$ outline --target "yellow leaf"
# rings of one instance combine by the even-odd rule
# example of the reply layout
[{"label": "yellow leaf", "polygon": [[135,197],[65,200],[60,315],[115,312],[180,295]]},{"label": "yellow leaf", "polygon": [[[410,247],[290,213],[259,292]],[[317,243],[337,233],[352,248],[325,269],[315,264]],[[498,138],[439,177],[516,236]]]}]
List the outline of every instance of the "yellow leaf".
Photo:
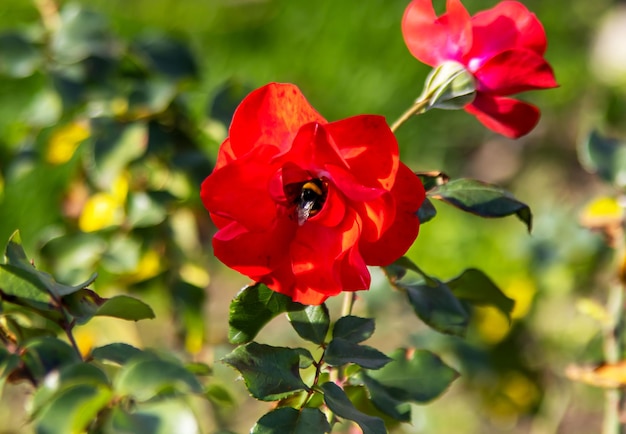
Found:
[{"label": "yellow leaf", "polygon": [[80,229],[85,232],[91,232],[118,225],[122,223],[124,216],[123,204],[120,204],[116,197],[109,193],[96,193],[88,199],[79,218],[78,224]]},{"label": "yellow leaf", "polygon": [[134,272],[126,276],[126,280],[130,282],[138,282],[150,279],[160,273],[163,268],[160,254],[154,250],[147,250],[141,257]]},{"label": "yellow leaf", "polygon": [[505,315],[496,308],[492,306],[475,306],[474,309],[476,329],[485,342],[492,344],[499,342],[506,337],[510,330],[510,324]]},{"label": "yellow leaf", "polygon": [[90,132],[88,124],[84,122],[73,122],[58,129],[53,133],[49,141],[46,156],[46,161],[52,164],[61,164],[65,163],[71,159],[80,143],[90,136]]}]

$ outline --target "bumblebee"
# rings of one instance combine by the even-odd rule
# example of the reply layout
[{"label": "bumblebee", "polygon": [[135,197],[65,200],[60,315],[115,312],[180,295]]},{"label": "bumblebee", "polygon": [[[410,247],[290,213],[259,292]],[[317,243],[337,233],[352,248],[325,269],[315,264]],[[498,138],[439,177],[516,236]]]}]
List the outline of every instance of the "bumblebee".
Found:
[{"label": "bumblebee", "polygon": [[300,195],[297,201],[297,213],[298,223],[300,226],[304,224],[308,218],[317,214],[321,210],[325,200],[325,194],[323,190],[323,186],[322,181],[316,179],[316,180],[309,181],[303,184]]}]

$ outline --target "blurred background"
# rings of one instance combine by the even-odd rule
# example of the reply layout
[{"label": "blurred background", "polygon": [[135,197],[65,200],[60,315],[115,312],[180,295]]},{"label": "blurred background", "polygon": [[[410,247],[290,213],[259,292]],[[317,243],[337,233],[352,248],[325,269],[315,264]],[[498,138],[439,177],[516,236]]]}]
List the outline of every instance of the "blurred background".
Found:
[{"label": "blurred background", "polygon": [[[89,0],[60,3],[60,14],[52,1],[3,0],[0,4],[0,246],[19,228],[27,252],[39,267],[72,285],[99,271],[94,288],[104,294],[130,292],[154,306],[158,319],[132,325],[98,318],[76,332],[82,349],[121,340],[139,346],[165,348],[211,364],[230,350],[227,337],[229,301],[248,280],[223,267],[212,257],[210,241],[214,228],[198,197],[199,185],[209,172],[235,106],[249,91],[271,81],[296,83],[320,114],[333,121],[361,113],[382,114],[391,124],[418,97],[428,70],[407,52],[399,26],[408,0],[333,1],[297,2],[286,0]],[[484,270],[516,304],[512,323],[491,308],[478,309],[466,340],[438,334],[421,324],[401,295],[392,293],[380,272],[374,270],[374,287],[358,299],[355,314],[376,318],[377,330],[369,344],[386,352],[401,345],[432,349],[463,374],[443,397],[427,406],[415,407],[413,425],[396,428],[399,433],[599,433],[602,421],[603,391],[566,378],[568,365],[586,366],[601,362],[601,322],[588,313],[605,302],[616,268],[601,236],[579,226],[579,213],[592,199],[615,192],[580,167],[576,148],[593,128],[626,138],[626,3],[606,0],[522,1],[543,22],[549,41],[546,57],[554,68],[560,88],[521,95],[541,108],[542,120],[532,133],[516,142],[497,136],[464,112],[434,111],[408,121],[397,133],[403,161],[416,171],[441,170],[453,178],[470,177],[504,186],[534,210],[534,228],[530,235],[517,219],[483,220],[437,203],[438,217],[424,225],[409,255],[427,272],[445,280],[472,266]],[[246,432],[268,408],[248,397],[232,370],[216,362],[214,380],[231,390],[234,405],[202,409],[206,432]],[[27,388],[7,387],[0,403],[1,433],[29,432],[23,416]],[[270,324],[258,339],[273,345],[300,343],[281,317]],[[464,0],[471,13],[494,6],[495,0]],[[328,303],[337,315],[339,300]],[[442,11],[444,1],[435,0],[436,10]]]}]

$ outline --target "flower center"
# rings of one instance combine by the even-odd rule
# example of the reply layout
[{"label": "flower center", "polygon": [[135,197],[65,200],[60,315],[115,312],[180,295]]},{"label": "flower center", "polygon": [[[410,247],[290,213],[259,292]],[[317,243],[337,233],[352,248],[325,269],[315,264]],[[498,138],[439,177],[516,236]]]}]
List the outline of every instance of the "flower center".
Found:
[{"label": "flower center", "polygon": [[314,179],[304,183],[301,188],[300,194],[296,199],[296,210],[298,222],[300,226],[304,224],[308,218],[317,214],[322,208],[326,199],[326,189],[323,181],[319,179]]}]

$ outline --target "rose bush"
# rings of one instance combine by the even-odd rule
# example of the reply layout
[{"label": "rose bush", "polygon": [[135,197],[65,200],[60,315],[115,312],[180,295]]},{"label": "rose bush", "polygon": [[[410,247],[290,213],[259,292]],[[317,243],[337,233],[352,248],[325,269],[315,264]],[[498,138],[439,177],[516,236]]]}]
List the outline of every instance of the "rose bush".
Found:
[{"label": "rose bush", "polygon": [[367,265],[388,265],[405,253],[417,236],[420,223],[416,214],[426,195],[418,177],[399,160],[397,141],[382,116],[362,115],[330,123],[313,109],[295,85],[271,83],[253,92],[244,99],[234,114],[228,137],[221,145],[214,170],[201,185],[201,198],[218,230],[213,240],[214,254],[226,265],[303,304],[320,304],[330,296],[343,292],[368,289],[371,281]]},{"label": "rose bush", "polygon": [[547,42],[542,24],[524,5],[515,1],[504,1],[489,9],[471,16],[459,0],[447,0],[447,11],[438,17],[433,9],[432,0],[413,0],[406,9],[402,23],[402,30],[407,47],[416,58],[427,65],[436,67],[448,61],[459,62],[474,77],[476,89],[475,100],[465,106],[465,110],[474,116],[487,127],[507,137],[516,138],[526,134],[537,124],[540,114],[538,108],[530,104],[507,96],[534,89],[544,89],[557,86],[552,68],[544,58]]}]

